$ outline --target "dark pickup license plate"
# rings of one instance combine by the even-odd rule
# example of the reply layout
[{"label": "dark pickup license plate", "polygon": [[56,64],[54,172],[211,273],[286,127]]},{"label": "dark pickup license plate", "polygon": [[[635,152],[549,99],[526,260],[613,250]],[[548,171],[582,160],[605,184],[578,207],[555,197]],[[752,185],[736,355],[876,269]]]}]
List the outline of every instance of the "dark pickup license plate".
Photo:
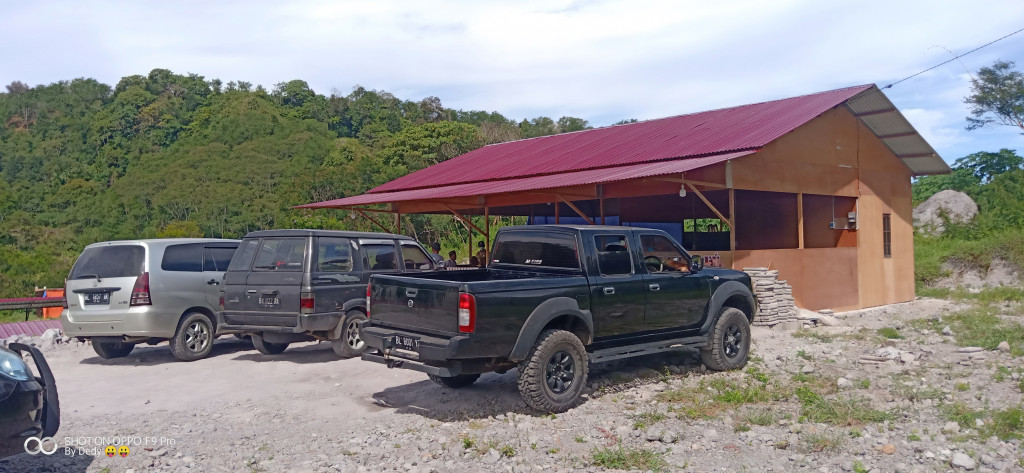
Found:
[{"label": "dark pickup license plate", "polygon": [[109,305],[110,301],[111,293],[109,292],[98,292],[94,293],[84,293],[84,305]]},{"label": "dark pickup license plate", "polygon": [[419,339],[415,337],[397,335],[393,337],[393,346],[396,348],[413,351],[418,351]]},{"label": "dark pickup license plate", "polygon": [[263,296],[258,298],[258,305],[263,308],[280,308],[280,298],[276,296]]}]

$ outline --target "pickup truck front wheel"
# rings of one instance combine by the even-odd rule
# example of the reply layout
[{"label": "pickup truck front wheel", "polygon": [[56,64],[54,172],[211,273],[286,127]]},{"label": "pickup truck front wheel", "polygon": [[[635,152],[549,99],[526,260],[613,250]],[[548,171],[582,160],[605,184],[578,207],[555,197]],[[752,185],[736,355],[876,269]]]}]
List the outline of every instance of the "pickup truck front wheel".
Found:
[{"label": "pickup truck front wheel", "polygon": [[562,330],[547,330],[541,334],[525,360],[519,364],[518,388],[523,398],[530,407],[539,411],[558,413],[564,412],[576,404],[586,383],[589,367],[585,347],[575,334]]},{"label": "pickup truck front wheel", "polygon": [[701,349],[701,360],[709,369],[717,371],[733,370],[741,368],[745,365],[748,359],[750,343],[750,328],[746,315],[738,309],[730,307],[724,307],[709,334],[708,344]]}]

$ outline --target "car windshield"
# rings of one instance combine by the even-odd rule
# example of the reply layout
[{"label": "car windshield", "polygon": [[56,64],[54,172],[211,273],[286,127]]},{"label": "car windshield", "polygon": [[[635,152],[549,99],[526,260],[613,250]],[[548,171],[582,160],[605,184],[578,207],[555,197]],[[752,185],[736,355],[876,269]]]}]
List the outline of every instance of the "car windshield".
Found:
[{"label": "car windshield", "polygon": [[143,272],[145,253],[145,248],[139,245],[117,245],[86,248],[76,262],[71,273],[70,279],[129,277],[137,276]]}]

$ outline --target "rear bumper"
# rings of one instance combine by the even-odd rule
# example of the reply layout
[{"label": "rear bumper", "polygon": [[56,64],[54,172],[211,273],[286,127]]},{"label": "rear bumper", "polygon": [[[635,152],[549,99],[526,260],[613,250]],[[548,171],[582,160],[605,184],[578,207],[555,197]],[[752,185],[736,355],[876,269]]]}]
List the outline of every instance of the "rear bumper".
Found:
[{"label": "rear bumper", "polygon": [[[115,316],[96,316],[92,314],[75,312],[68,310],[63,311],[60,318],[63,331],[69,337],[113,336],[125,336],[159,338],[171,338],[175,333],[181,313],[169,313],[156,310],[154,306],[141,306],[131,308],[122,314]],[[102,320],[88,320],[96,317]]]},{"label": "rear bumper", "polygon": [[336,313],[296,314],[296,326],[263,325],[251,324],[227,323],[222,312],[218,318],[223,322],[218,327],[218,333],[235,333],[254,332],[261,333],[266,332],[296,334],[306,334],[321,331],[333,331],[342,320],[343,314]]},{"label": "rear bumper", "polygon": [[[445,338],[412,331],[383,327],[375,327],[372,320],[362,321],[360,328],[360,336],[369,347],[377,349],[383,353],[390,354],[412,360],[441,362],[460,358],[460,348],[465,342],[467,337],[463,335]],[[393,350],[391,343],[396,335],[411,337],[418,339],[418,351],[413,353],[402,350],[404,356]]]},{"label": "rear bumper", "polygon": [[393,356],[365,353],[361,355],[361,359],[367,361],[384,364],[389,368],[401,368],[408,369],[442,377],[451,377],[456,376],[462,373],[461,365],[458,361],[449,362],[444,366],[432,366],[416,361],[393,357]]}]

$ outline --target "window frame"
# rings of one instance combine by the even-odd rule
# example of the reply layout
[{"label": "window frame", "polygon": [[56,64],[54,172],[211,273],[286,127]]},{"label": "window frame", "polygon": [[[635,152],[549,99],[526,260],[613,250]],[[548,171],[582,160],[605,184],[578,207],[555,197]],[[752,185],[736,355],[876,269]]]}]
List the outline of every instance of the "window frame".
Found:
[{"label": "window frame", "polygon": [[[352,239],[346,237],[324,236],[318,236],[316,242],[316,249],[314,253],[315,257],[314,264],[314,272],[341,273],[350,273],[355,271],[356,263],[358,256],[358,250],[354,247]],[[323,240],[344,240],[349,253],[349,268],[346,270],[328,269],[326,270],[321,268],[321,256],[320,252],[322,247]]]},{"label": "window frame", "polygon": [[[628,277],[633,275],[636,273],[635,266],[635,262],[632,258],[633,253],[629,242],[629,235],[625,232],[621,234],[605,233],[597,233],[593,234],[595,247],[595,252],[597,255],[597,268],[602,277]],[[605,273],[604,269],[601,264],[600,253],[610,253],[612,252],[602,251],[598,243],[598,237],[620,237],[626,244],[626,252],[629,257],[629,273],[617,273],[613,274]]]},{"label": "window frame", "polygon": [[891,213],[883,213],[882,216],[883,249],[883,258],[892,258],[891,223]]},{"label": "window frame", "polygon": [[[302,272],[304,269],[305,251],[307,238],[303,237],[278,237],[265,237],[261,239],[252,261],[252,271],[267,272]],[[262,267],[256,264],[265,250],[267,249],[266,242],[276,240],[283,242],[288,241],[299,241],[303,250],[297,268],[293,267],[278,267],[272,268]],[[280,248],[274,248],[275,256]],[[295,263],[286,263],[290,265]]]}]

